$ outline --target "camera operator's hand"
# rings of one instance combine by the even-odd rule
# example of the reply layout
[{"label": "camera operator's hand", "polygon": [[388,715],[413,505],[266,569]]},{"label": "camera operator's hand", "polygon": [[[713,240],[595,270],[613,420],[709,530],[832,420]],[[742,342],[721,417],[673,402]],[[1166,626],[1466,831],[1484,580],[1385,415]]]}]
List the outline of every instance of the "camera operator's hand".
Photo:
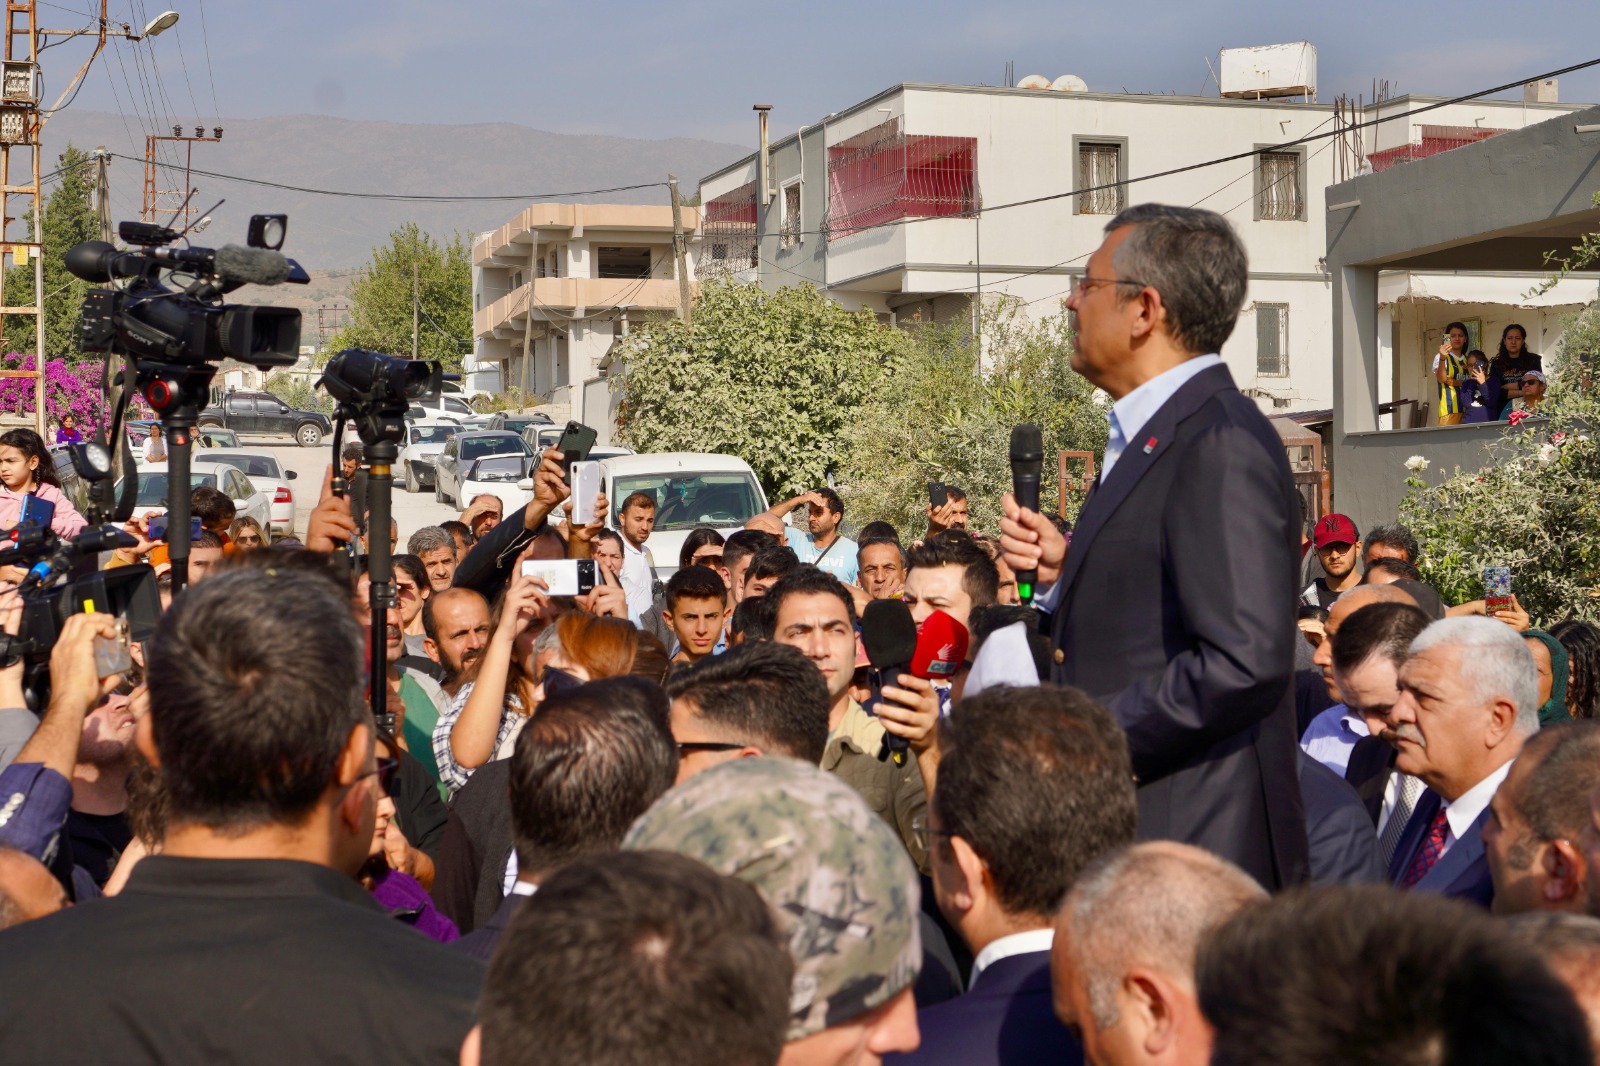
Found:
[{"label": "camera operator's hand", "polygon": [[[24,667],[22,657],[18,655],[15,663],[0,670],[0,708],[26,707],[26,701],[22,686]],[[12,591],[0,595],[0,628],[5,634],[14,637],[20,632],[23,609],[23,599],[19,593]]]},{"label": "camera operator's hand", "polygon": [[595,520],[587,524],[572,526],[568,540],[568,557],[578,559],[592,558],[592,554],[594,539],[604,528],[609,509],[608,497],[602,492],[595,497]]},{"label": "camera operator's hand", "polygon": [[333,469],[331,463],[326,469],[319,502],[308,518],[305,545],[309,550],[331,553],[354,542],[358,536],[358,527],[351,515],[349,498],[336,496],[332,491]]},{"label": "camera operator's hand", "polygon": [[561,462],[563,457],[560,451],[552,448],[545,451],[534,473],[534,498],[525,508],[524,526],[531,531],[537,530],[570,494]]}]

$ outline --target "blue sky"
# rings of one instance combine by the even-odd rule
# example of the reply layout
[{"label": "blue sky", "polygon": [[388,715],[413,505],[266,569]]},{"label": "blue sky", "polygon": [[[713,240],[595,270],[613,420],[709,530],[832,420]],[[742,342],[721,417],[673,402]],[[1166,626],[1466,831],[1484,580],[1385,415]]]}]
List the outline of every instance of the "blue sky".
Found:
[{"label": "blue sky", "polygon": [[[504,0],[446,3],[399,0],[167,0],[183,17],[175,30],[142,43],[112,45],[71,106],[183,121],[302,113],[426,123],[514,122],[546,130],[658,138],[685,136],[740,142],[753,139],[752,102],[772,103],[774,131],[782,134],[900,81],[998,84],[1010,59],[1019,75],[1077,73],[1095,90],[1215,94],[1205,62],[1222,47],[1308,39],[1319,47],[1320,97],[1371,92],[1373,79],[1388,79],[1399,93],[1452,95],[1600,57],[1600,3],[1590,0],[1394,4],[1356,0],[1334,5],[1237,0],[1135,5],[1057,0],[789,2],[590,0],[581,4]],[[70,41],[43,54],[48,102],[88,52],[82,41]],[[1563,101],[1600,101],[1599,67],[1563,78]],[[80,25],[90,0],[59,0],[39,9],[50,27]],[[152,0],[112,0],[113,17],[140,24],[164,6]]]}]

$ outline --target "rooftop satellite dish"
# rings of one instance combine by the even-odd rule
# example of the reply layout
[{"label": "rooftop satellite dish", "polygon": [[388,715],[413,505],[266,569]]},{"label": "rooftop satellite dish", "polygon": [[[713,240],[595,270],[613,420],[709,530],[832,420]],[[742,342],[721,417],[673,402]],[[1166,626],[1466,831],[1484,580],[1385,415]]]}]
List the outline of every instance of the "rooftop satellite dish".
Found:
[{"label": "rooftop satellite dish", "polygon": [[1084,92],[1089,90],[1085,81],[1076,75],[1066,74],[1057,78],[1050,84],[1050,88],[1057,91]]},{"label": "rooftop satellite dish", "polygon": [[1028,89],[1049,89],[1051,85],[1050,81],[1041,75],[1027,75],[1018,82],[1016,87]]}]

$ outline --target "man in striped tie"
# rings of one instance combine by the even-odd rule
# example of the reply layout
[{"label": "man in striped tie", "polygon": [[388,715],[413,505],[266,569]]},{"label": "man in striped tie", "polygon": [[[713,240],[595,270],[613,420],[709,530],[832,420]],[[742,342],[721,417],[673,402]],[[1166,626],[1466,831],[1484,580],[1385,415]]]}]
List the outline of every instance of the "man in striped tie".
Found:
[{"label": "man in striped tie", "polygon": [[1419,777],[1426,787],[1397,845],[1388,871],[1400,888],[1441,893],[1490,906],[1494,890],[1481,833],[1490,814],[1489,805],[1527,737],[1537,731],[1537,673],[1531,655],[1518,635],[1505,624],[1490,618],[1462,617],[1433,622],[1411,645],[1411,654],[1399,674],[1400,696],[1390,714],[1392,741],[1398,747],[1397,770]]}]

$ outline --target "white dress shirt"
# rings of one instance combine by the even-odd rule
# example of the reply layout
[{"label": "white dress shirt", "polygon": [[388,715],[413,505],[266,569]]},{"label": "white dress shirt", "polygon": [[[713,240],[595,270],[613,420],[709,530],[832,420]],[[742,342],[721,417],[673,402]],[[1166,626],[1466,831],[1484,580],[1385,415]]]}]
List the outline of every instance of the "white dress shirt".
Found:
[{"label": "white dress shirt", "polygon": [[975,986],[982,971],[996,962],[1012,956],[1051,950],[1055,930],[1051,927],[1026,931],[1007,935],[990,942],[975,958],[968,985],[969,990]]},{"label": "white dress shirt", "polygon": [[1488,806],[1498,788],[1508,774],[1515,759],[1508,761],[1453,801],[1440,801],[1445,812],[1449,830],[1440,853],[1441,858],[1448,852],[1455,842],[1470,830],[1473,824]]},{"label": "white dress shirt", "polygon": [[1307,755],[1343,776],[1346,772],[1352,750],[1358,740],[1370,735],[1365,719],[1351,711],[1344,704],[1337,704],[1318,714],[1308,726],[1301,740],[1301,747]]},{"label": "white dress shirt", "polygon": [[644,547],[636,547],[624,537],[623,542],[624,561],[619,574],[619,582],[625,593],[630,619],[637,624],[651,610],[653,603],[653,584],[654,574],[648,553]]}]

